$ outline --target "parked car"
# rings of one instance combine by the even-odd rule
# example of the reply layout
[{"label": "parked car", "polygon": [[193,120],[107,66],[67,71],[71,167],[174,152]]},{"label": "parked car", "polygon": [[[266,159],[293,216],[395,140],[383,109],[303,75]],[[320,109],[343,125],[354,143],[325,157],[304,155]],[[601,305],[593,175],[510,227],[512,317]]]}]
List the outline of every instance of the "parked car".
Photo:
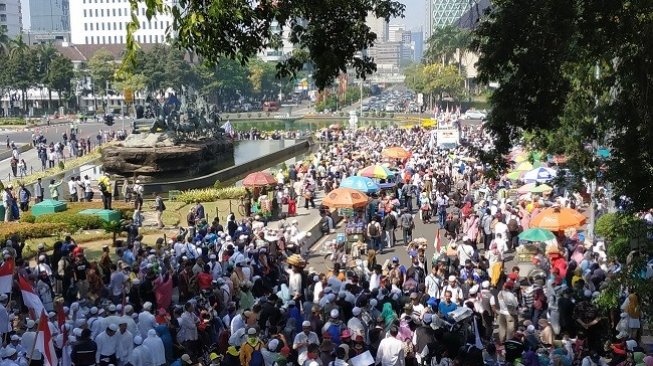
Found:
[{"label": "parked car", "polygon": [[263,111],[266,112],[274,112],[279,111],[280,107],[279,103],[275,101],[267,101],[263,103]]}]

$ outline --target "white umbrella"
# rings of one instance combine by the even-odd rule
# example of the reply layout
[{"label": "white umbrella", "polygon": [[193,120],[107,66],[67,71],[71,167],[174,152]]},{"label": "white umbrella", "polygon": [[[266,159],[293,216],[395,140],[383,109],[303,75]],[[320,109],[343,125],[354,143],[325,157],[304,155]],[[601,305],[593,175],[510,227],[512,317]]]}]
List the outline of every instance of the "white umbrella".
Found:
[{"label": "white umbrella", "polygon": [[525,183],[544,183],[549,181],[556,177],[557,173],[554,169],[549,168],[545,167],[540,167],[529,171],[525,173],[522,179]]}]

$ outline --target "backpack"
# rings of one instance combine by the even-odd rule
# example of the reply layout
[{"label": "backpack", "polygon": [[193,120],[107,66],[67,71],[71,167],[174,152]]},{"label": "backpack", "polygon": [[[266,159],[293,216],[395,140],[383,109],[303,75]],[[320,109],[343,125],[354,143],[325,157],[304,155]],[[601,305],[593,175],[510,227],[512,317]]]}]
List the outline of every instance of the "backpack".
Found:
[{"label": "backpack", "polygon": [[261,344],[259,343],[253,350],[249,363],[249,366],[264,366],[265,364],[263,356],[260,350],[261,348]]},{"label": "backpack", "polygon": [[402,215],[401,218],[401,224],[402,228],[409,229],[411,229],[413,225],[412,226],[413,218],[412,220],[412,215]]},{"label": "backpack", "polygon": [[371,237],[377,237],[380,235],[379,231],[379,227],[377,223],[375,222],[371,222],[368,227],[369,227],[369,233]]}]

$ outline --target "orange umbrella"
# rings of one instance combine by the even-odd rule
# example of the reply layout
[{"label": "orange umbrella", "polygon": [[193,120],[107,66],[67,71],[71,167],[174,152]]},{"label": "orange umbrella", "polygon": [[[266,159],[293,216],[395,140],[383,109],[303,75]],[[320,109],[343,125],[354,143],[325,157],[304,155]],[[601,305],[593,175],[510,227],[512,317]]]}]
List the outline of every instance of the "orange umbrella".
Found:
[{"label": "orange umbrella", "polygon": [[382,153],[383,156],[395,159],[405,159],[411,156],[411,152],[408,151],[403,148],[399,147],[391,147],[383,150]]},{"label": "orange umbrella", "polygon": [[255,172],[248,175],[243,181],[243,185],[249,187],[262,187],[267,186],[276,185],[278,182],[276,178],[270,174],[266,172]]},{"label": "orange umbrella", "polygon": [[552,207],[545,209],[532,219],[530,223],[532,227],[547,229],[555,232],[564,230],[568,228],[576,228],[582,226],[585,222],[587,218],[582,214],[574,209],[557,207]]},{"label": "orange umbrella", "polygon": [[322,200],[322,204],[331,208],[357,208],[366,206],[368,202],[368,196],[361,192],[360,191],[349,188],[340,187],[329,192],[326,197]]}]

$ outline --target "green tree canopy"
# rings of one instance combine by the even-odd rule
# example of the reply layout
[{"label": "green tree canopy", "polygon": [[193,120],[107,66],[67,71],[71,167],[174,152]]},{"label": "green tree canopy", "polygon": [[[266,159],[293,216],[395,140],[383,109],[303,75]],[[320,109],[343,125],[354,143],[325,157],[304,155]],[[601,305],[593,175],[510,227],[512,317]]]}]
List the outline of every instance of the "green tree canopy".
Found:
[{"label": "green tree canopy", "polygon": [[109,51],[104,48],[102,48],[93,55],[89,61],[88,66],[89,74],[92,78],[94,93],[101,95],[106,95],[107,84],[113,81],[115,73],[117,69],[114,61],[114,57]]},{"label": "green tree canopy", "polygon": [[[360,53],[374,44],[377,37],[366,24],[366,19],[370,14],[388,21],[392,18],[402,16],[405,6],[398,1],[388,0],[326,0],[318,2],[311,0],[286,1],[282,0],[265,0],[253,3],[241,0],[231,0],[204,2],[181,0],[174,6],[166,6],[163,0],[130,0],[133,15],[142,2],[147,6],[147,16],[151,18],[157,13],[168,12],[173,16],[173,23],[169,32],[177,37],[175,44],[182,49],[195,53],[205,61],[214,64],[224,59],[236,60],[245,64],[266,48],[278,48],[280,44],[280,35],[276,28],[287,26],[290,30],[290,41],[307,52],[315,68],[313,74],[316,85],[321,89],[329,85],[340,73],[352,66],[361,77],[377,69],[372,59]],[[280,76],[290,75],[302,69],[305,60],[292,52],[278,67],[277,71]],[[128,27],[126,65],[136,59],[137,47],[133,36],[138,27],[138,19],[132,15],[132,21]]]},{"label": "green tree canopy", "polygon": [[479,79],[483,82],[497,82],[499,86],[490,97],[492,108],[486,126],[496,137],[495,161],[526,133],[532,137],[529,142],[537,147],[569,154],[575,166],[590,176],[597,174],[600,164],[596,160],[591,144],[609,146],[612,156],[601,163],[605,165],[604,179],[613,186],[616,198],[624,194],[633,201],[632,209],[653,208],[653,126],[650,122],[653,111],[653,95],[649,92],[653,70],[653,29],[650,25],[653,3],[640,1],[548,0],[535,1],[497,0],[488,16],[476,30],[474,44],[481,56],[478,63]]}]

